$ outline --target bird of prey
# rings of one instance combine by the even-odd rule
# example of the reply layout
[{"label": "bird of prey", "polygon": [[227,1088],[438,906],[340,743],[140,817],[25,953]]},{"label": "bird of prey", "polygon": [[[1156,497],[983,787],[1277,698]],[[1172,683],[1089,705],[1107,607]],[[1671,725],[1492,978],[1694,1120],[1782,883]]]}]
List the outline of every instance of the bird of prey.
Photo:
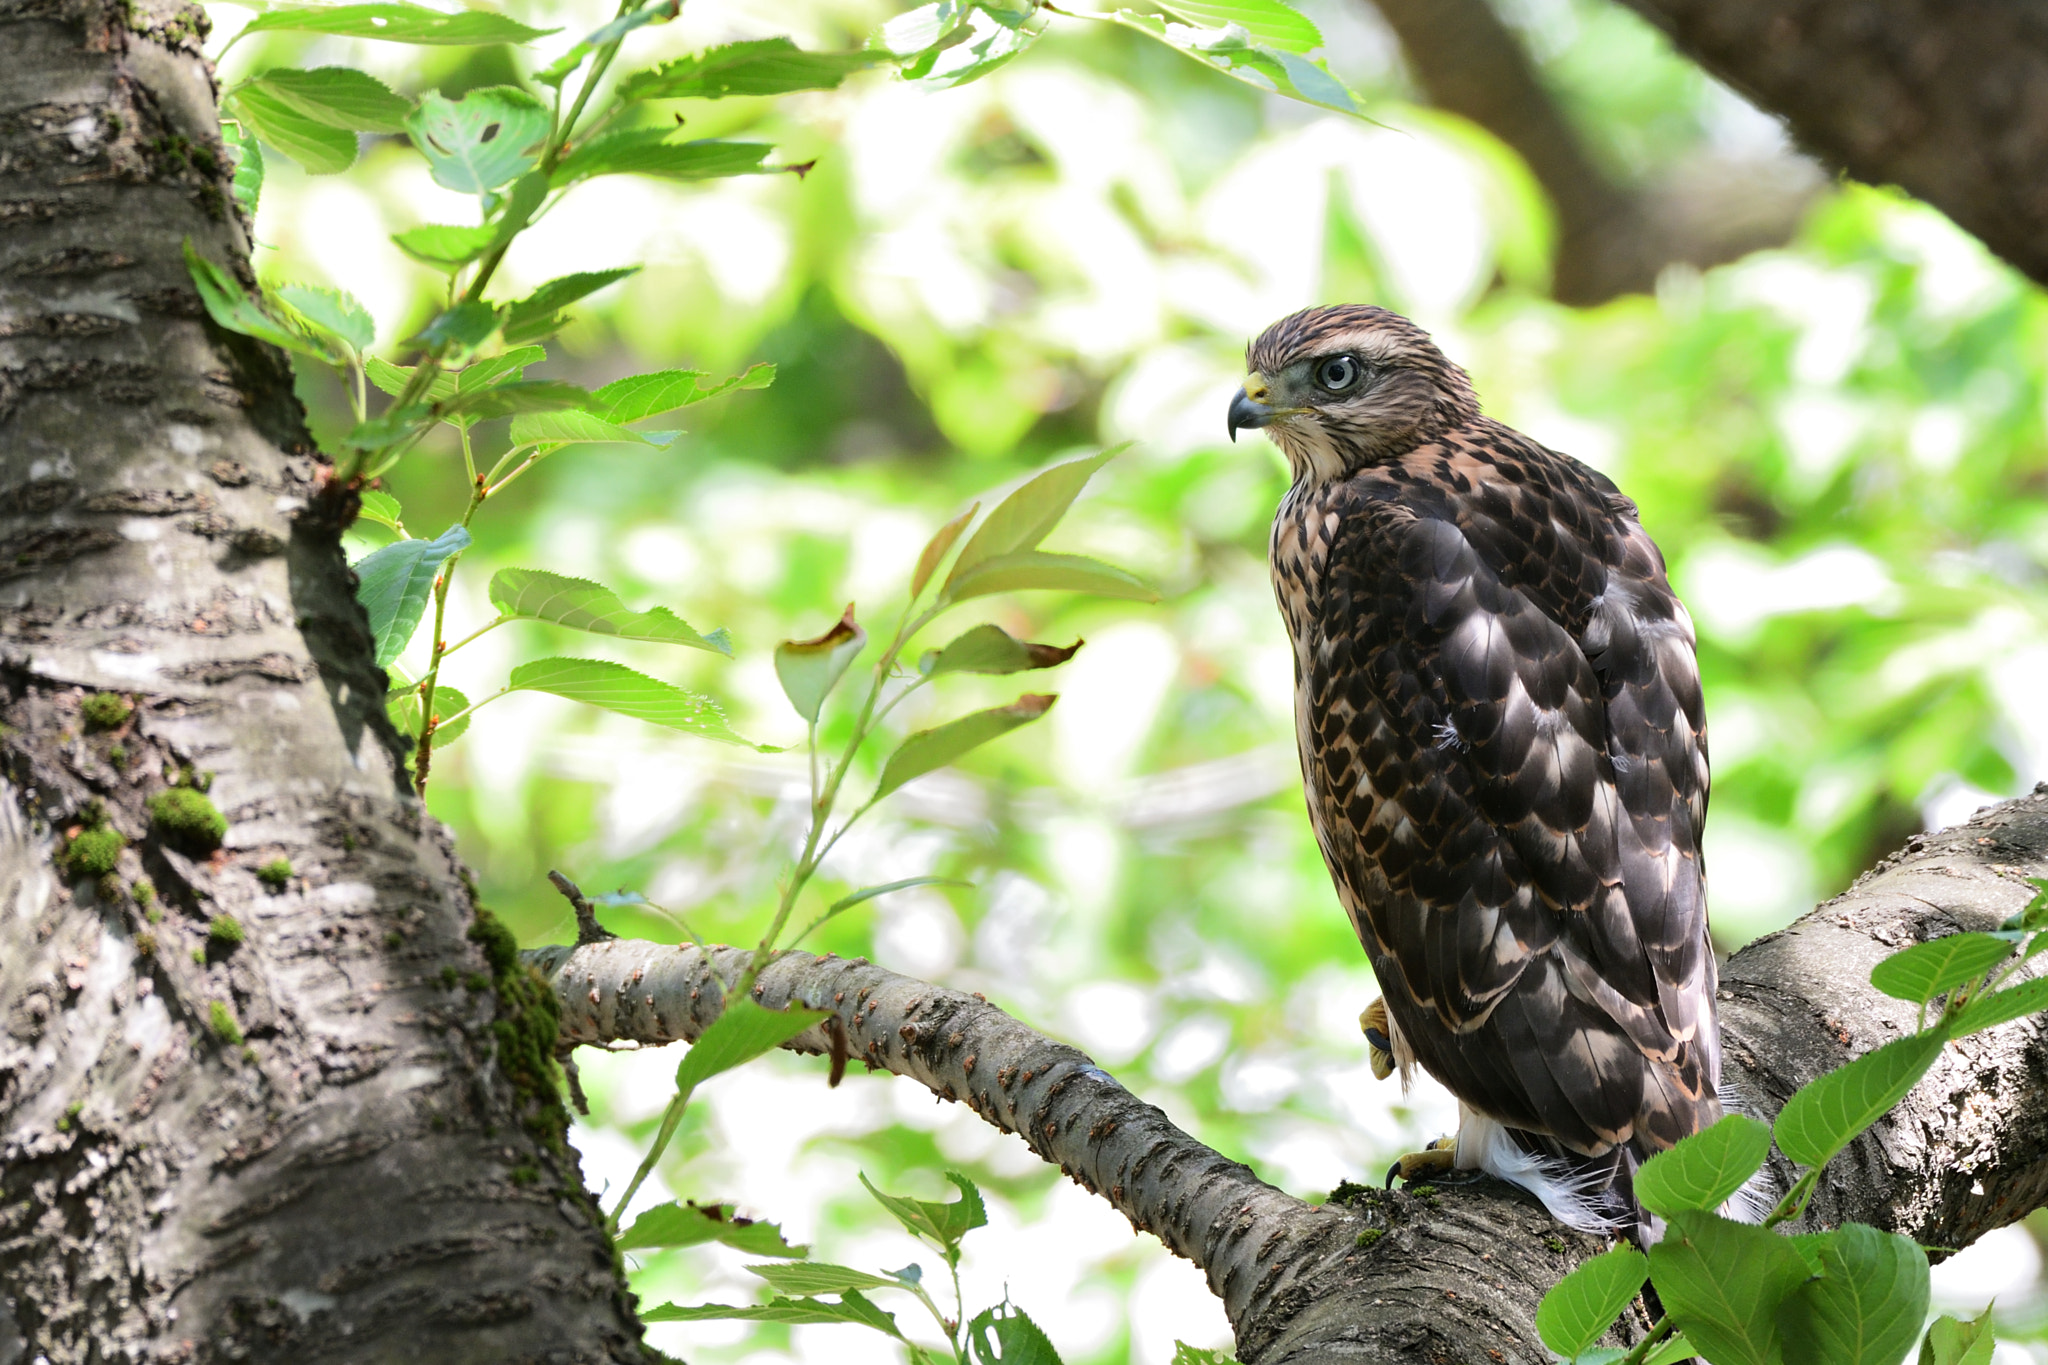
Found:
[{"label": "bird of prey", "polygon": [[1470,379],[1410,320],[1375,306],[1306,309],[1271,326],[1248,350],[1248,377],[1229,408],[1229,430],[1264,428],[1286,455],[1294,475],[1271,530],[1271,574],[1294,651],[1296,724],[1308,806],[1325,863],[1384,992],[1363,1018],[1380,1074],[1421,1066],[1460,1100],[1458,1134],[1396,1164],[1404,1176],[1431,1169],[1483,1170],[1531,1190],[1560,1220],[1583,1229],[1653,1235],[1631,1192],[1639,1163],[1719,1119],[1719,1041],[1700,843],[1710,780],[1693,627],[1631,502],[1602,474],[1482,415]]}]

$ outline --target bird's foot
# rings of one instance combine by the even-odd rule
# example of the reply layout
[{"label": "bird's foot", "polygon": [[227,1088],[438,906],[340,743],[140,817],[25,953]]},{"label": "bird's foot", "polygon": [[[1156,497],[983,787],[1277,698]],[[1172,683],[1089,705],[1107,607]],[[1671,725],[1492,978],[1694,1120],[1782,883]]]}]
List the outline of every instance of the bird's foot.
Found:
[{"label": "bird's foot", "polygon": [[1456,1154],[1457,1139],[1454,1135],[1435,1140],[1423,1150],[1402,1156],[1388,1169],[1385,1187],[1391,1189],[1397,1176],[1406,1184],[1427,1177],[1442,1178],[1453,1170]]},{"label": "bird's foot", "polygon": [[1385,1080],[1394,1072],[1395,1065],[1386,1006],[1383,998],[1376,998],[1359,1016],[1360,1026],[1368,1042],[1370,1064],[1376,1079]]}]

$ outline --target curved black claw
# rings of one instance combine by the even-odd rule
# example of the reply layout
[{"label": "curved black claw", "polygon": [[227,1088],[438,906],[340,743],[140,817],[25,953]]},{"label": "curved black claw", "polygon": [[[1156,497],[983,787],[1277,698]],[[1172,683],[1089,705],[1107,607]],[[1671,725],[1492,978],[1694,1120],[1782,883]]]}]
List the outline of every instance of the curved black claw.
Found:
[{"label": "curved black claw", "polygon": [[1391,1190],[1401,1169],[1402,1162],[1398,1160],[1389,1167],[1386,1177],[1384,1188]]}]

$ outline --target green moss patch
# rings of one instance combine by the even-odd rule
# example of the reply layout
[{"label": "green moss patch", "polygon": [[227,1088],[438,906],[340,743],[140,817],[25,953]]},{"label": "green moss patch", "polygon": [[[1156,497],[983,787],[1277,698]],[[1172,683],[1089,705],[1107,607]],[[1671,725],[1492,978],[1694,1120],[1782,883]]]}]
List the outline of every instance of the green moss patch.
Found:
[{"label": "green moss patch", "polygon": [[217,1000],[209,1004],[209,1025],[214,1036],[223,1042],[232,1045],[240,1045],[244,1040],[242,1032],[232,1010],[225,1002]]},{"label": "green moss patch", "polygon": [[60,856],[65,872],[74,877],[101,877],[112,873],[117,865],[119,856],[127,841],[119,831],[106,824],[82,830],[68,840]]},{"label": "green moss patch", "polygon": [[553,1153],[563,1153],[569,1118],[561,1100],[554,1051],[559,1033],[559,1006],[553,991],[538,971],[520,964],[516,937],[497,917],[479,905],[467,936],[481,945],[492,970],[492,984],[497,996],[497,1017],[492,1026],[499,1067],[512,1084],[524,1128]]},{"label": "green moss patch", "polygon": [[280,857],[262,865],[256,871],[257,878],[273,891],[281,891],[288,885],[294,873],[292,865],[287,859]]},{"label": "green moss patch", "polygon": [[209,853],[220,846],[228,826],[228,820],[203,793],[191,787],[176,787],[149,797],[147,805],[155,827],[166,841],[194,853]]},{"label": "green moss patch", "polygon": [[208,939],[215,944],[227,947],[239,946],[246,940],[246,930],[234,916],[227,914],[216,915],[208,924]]},{"label": "green moss patch", "polygon": [[90,695],[81,703],[80,712],[88,730],[113,730],[126,723],[135,709],[127,699],[116,693],[103,692]]}]

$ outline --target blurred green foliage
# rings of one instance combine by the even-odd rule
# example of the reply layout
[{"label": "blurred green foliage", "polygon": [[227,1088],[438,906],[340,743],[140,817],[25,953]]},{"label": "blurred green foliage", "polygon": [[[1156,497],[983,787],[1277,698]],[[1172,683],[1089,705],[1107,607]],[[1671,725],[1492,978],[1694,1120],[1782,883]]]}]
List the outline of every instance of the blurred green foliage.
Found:
[{"label": "blurred green foliage", "polygon": [[[1222,417],[1251,334],[1308,302],[1367,299],[1410,311],[1470,370],[1490,412],[1608,471],[1638,502],[1698,623],[1716,777],[1707,848],[1717,937],[1726,949],[1781,926],[1923,825],[2048,778],[2048,369],[2044,299],[1936,213],[1888,192],[1838,186],[1791,245],[1702,275],[1674,268],[1651,296],[1575,313],[1541,295],[1549,223],[1524,171],[1485,135],[1409,105],[1388,39],[1361,8],[1305,5],[1379,126],[1266,98],[1120,29],[1070,24],[982,83],[936,92],[874,73],[815,96],[675,104],[693,135],[761,137],[811,173],[689,187],[613,178],[535,226],[506,262],[507,287],[644,258],[648,271],[595,297],[533,375],[595,385],[641,368],[779,366],[775,386],[693,409],[684,440],[663,452],[594,446],[554,460],[491,504],[449,604],[453,635],[490,618],[481,588],[497,567],[539,563],[733,633],[734,662],[508,625],[451,662],[447,680],[477,696],[515,661],[564,648],[605,655],[722,699],[742,734],[787,745],[804,733],[773,678],[772,646],[822,632],[851,598],[869,622],[894,613],[918,546],[969,500],[1063,453],[1130,438],[1051,544],[1126,564],[1165,589],[1157,608],[1042,595],[992,599],[962,613],[1038,641],[1089,643],[1044,684],[1063,698],[1049,718],[909,787],[835,853],[800,916],[859,886],[933,873],[974,887],[902,891],[839,918],[812,944],[967,988],[1084,1047],[1200,1137],[1301,1193],[1374,1173],[1449,1120],[1442,1093],[1374,1083],[1353,1018],[1376,991],[1308,834],[1293,753],[1289,661],[1262,560],[1284,468],[1262,439],[1226,444]],[[852,1173],[935,1198],[949,1163],[983,1184],[995,1231],[962,1267],[979,1302],[1009,1283],[1072,1362],[1165,1361],[1173,1338],[1228,1344],[1200,1277],[970,1115],[876,1076],[826,1092],[820,1067],[782,1058],[714,1082],[657,1174],[673,1197],[733,1199],[852,1264],[881,1233]],[[758,756],[515,693],[437,757],[431,808],[452,825],[492,907],[530,943],[572,932],[546,869],[651,900],[604,912],[620,934],[753,942],[805,821],[802,753]],[[1514,8],[1550,82],[1618,175],[1640,176],[1773,130],[1617,6],[1554,0]],[[257,228],[261,273],[344,285],[372,306],[387,345],[434,312],[439,280],[387,245],[388,232],[453,217],[416,162],[375,138],[348,179],[310,177],[274,159]],[[728,39],[788,32],[809,48],[855,45],[891,12],[862,0],[694,4],[633,52],[638,66]],[[236,49],[230,74],[286,63],[362,65],[411,94],[516,80],[498,50],[412,52],[270,34]],[[585,1063],[595,1114],[578,1134],[592,1182],[618,1188],[657,1119],[672,1059],[624,1055]],[[831,1328],[669,1326],[650,1338],[695,1360],[776,1359]],[[433,535],[461,512],[460,458],[437,446],[389,479],[415,534]],[[639,1281],[650,1302],[752,1292],[720,1250],[654,1254]],[[933,688],[945,715],[1010,699],[999,680],[955,677]],[[572,38],[606,16],[590,3],[516,9]],[[301,386],[320,435],[347,425],[340,394],[314,375]],[[911,704],[893,722],[908,732],[939,714]],[[827,707],[828,744],[851,722]]]}]

